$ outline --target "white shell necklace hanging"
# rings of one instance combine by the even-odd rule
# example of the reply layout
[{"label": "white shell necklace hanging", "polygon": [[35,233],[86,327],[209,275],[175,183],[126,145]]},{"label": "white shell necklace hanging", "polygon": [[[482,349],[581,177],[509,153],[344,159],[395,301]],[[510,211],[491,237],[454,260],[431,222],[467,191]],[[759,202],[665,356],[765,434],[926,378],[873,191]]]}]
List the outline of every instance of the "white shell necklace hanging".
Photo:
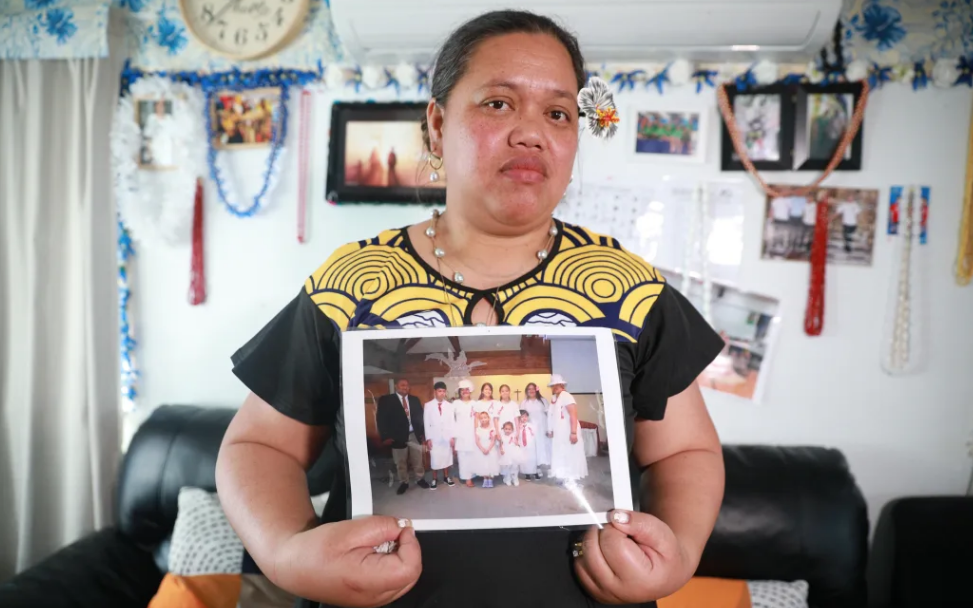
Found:
[{"label": "white shell necklace hanging", "polygon": [[[425,235],[431,240],[433,248],[433,254],[436,259],[438,265],[445,262],[446,251],[437,245],[436,239],[438,222],[441,214],[438,210],[434,210],[432,214],[433,218],[433,224],[425,229]],[[539,262],[542,262],[548,258],[550,250],[553,244],[553,239],[558,233],[558,228],[552,219],[552,224],[548,232],[549,238],[546,246],[536,252],[536,256]],[[463,285],[465,278],[461,272],[454,270],[452,281]],[[444,276],[440,268],[440,275]]]}]

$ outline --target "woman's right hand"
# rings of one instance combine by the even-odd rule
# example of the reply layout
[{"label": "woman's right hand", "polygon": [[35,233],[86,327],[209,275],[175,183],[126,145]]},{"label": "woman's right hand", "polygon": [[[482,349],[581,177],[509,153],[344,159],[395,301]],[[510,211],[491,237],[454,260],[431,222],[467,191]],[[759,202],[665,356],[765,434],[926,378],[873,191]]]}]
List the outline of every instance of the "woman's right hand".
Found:
[{"label": "woman's right hand", "polygon": [[[325,524],[296,534],[283,543],[277,551],[274,582],[295,594],[308,599],[334,605],[370,608],[389,604],[406,593],[415,585],[422,571],[421,549],[410,521],[386,516],[371,516],[365,518]],[[398,549],[391,553],[377,553],[375,547],[389,541],[397,541]]]}]

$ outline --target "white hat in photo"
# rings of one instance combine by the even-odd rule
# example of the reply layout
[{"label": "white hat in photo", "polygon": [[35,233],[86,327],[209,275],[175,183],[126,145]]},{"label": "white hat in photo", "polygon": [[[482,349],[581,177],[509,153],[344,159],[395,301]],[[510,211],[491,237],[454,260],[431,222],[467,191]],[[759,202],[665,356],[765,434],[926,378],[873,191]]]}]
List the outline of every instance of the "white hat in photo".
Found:
[{"label": "white hat in photo", "polygon": [[459,382],[458,387],[461,390],[465,389],[472,391],[474,390],[474,385],[469,379],[464,379]]},{"label": "white hat in photo", "polygon": [[550,382],[546,385],[549,387],[556,385],[566,385],[566,382],[560,374],[551,374]]}]

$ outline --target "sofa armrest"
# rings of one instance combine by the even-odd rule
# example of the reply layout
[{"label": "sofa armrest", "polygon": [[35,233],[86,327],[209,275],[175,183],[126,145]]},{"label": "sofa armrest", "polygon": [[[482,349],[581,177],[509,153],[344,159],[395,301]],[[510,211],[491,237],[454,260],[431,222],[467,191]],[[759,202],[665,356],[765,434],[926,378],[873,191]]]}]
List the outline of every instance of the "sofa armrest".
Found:
[{"label": "sofa armrest", "polygon": [[89,535],[64,548],[11,579],[0,584],[0,606],[7,608],[101,608],[109,606],[113,608],[145,608],[157,591],[163,575],[156,566],[150,553],[139,547],[115,528],[108,528]]}]

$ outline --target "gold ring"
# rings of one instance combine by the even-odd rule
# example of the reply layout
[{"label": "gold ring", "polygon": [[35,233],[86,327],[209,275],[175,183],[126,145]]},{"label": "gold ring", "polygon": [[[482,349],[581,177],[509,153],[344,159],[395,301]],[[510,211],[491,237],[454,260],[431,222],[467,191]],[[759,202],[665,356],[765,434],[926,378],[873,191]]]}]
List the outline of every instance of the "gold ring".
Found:
[{"label": "gold ring", "polygon": [[582,557],[584,554],[584,546],[582,541],[578,541],[573,543],[572,548],[572,553],[573,557],[578,558]]}]

